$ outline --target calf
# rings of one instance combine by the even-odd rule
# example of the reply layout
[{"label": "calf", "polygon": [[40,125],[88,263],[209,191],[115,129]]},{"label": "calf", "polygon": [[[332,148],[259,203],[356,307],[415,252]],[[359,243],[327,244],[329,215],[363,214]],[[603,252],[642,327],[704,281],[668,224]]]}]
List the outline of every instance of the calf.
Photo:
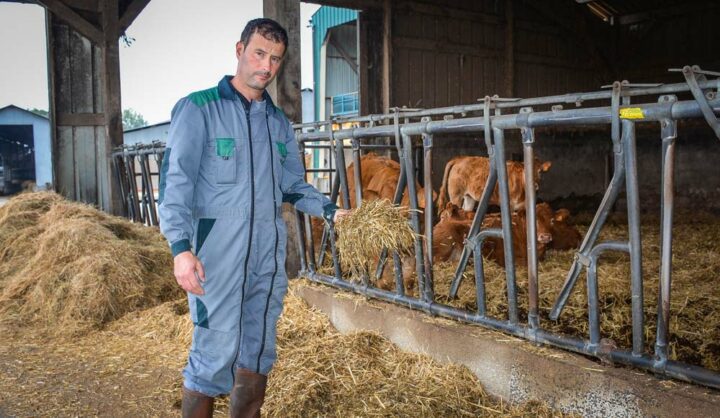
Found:
[{"label": "calf", "polygon": [[[536,204],[537,260],[542,260],[549,245],[554,239],[551,229],[551,224],[553,217],[553,209],[546,203]],[[511,229],[513,241],[513,245],[514,261],[516,265],[527,260],[527,216],[524,209],[513,214]],[[484,257],[491,259],[501,266],[505,267],[505,257],[503,239],[491,237],[486,239],[482,249]],[[492,214],[487,216],[483,222],[483,228],[501,228],[503,223],[499,214]]]},{"label": "calf", "polygon": [[[463,208],[466,212],[473,210],[476,204],[480,199],[489,175],[490,167],[490,160],[486,157],[461,156],[452,159],[446,165],[438,200],[438,210],[442,211],[447,201]],[[506,164],[508,176],[508,184],[511,210],[516,211],[521,210],[525,202],[525,187],[524,166],[521,162],[508,161]],[[536,159],[534,165],[535,170],[534,175],[535,188],[537,189],[541,173],[548,171],[551,166],[551,161],[541,162]],[[500,205],[498,184],[496,184],[490,199],[490,204]]]},{"label": "calf", "polygon": [[[386,199],[392,201],[394,197],[400,175],[400,164],[390,158],[379,156],[373,153],[369,153],[362,156],[360,160],[362,192],[364,200]],[[349,199],[351,207],[356,207],[354,162],[347,167],[347,179],[349,191]],[[416,192],[419,208],[424,209],[426,205],[424,188],[416,181]],[[400,205],[405,206],[409,206],[409,194],[405,188]],[[438,195],[433,191],[433,201]]]},{"label": "calf", "polygon": [[568,224],[568,220],[570,213],[568,209],[562,208],[555,212],[551,222],[551,226],[552,240],[549,246],[550,248],[558,250],[567,250],[579,248],[583,237],[575,226]]}]

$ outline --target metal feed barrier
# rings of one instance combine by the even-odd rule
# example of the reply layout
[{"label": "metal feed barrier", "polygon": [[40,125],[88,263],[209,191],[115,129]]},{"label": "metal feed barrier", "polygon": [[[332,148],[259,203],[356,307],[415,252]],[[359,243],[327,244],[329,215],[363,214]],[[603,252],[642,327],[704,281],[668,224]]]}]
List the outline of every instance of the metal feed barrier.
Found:
[{"label": "metal feed barrier", "polygon": [[[151,144],[142,144],[126,145],[115,150],[112,154],[112,159],[123,202],[123,208],[129,220],[151,226],[159,225],[157,209],[157,193],[159,182],[159,169],[163,160],[165,149],[165,144],[159,141],[155,141]],[[155,163],[155,170],[152,169],[151,160]],[[158,182],[153,181],[158,178]]]},{"label": "metal feed barrier", "polygon": [[[720,124],[715,114],[720,113],[720,73],[704,71],[697,67],[685,67],[674,71],[682,72],[686,82],[674,84],[633,84],[615,81],[608,90],[525,99],[486,97],[477,104],[421,110],[395,108],[391,113],[295,125],[300,150],[320,148],[329,150],[328,168],[310,169],[306,171],[329,173],[331,187],[327,193],[335,203],[341,194],[343,207],[350,207],[345,152],[351,149],[355,179],[361,179],[360,151],[364,149],[394,149],[400,157],[400,174],[393,201],[398,205],[406,188],[410,199],[411,225],[418,235],[422,232],[426,239],[418,238],[414,246],[419,298],[405,295],[399,255],[391,253],[394,267],[395,292],[387,291],[372,286],[366,274],[358,284],[344,279],[335,245],[335,231],[327,225],[321,237],[313,237],[309,216],[297,212],[296,220],[302,273],[311,280],[433,314],[481,325],[532,341],[648,370],[657,374],[720,389],[720,373],[668,359],[668,330],[672,265],[673,179],[677,120],[703,117],[720,139]],[[541,327],[538,312],[538,261],[536,240],[528,239],[528,324],[519,321],[505,147],[505,131],[520,130],[523,148],[528,237],[536,237],[535,191],[533,177],[535,128],[576,126],[580,125],[610,126],[614,160],[613,176],[593,220],[569,269],[566,280],[551,312],[550,319],[557,321],[583,269],[587,272],[589,339],[553,333]],[[431,172],[434,135],[482,132],[490,163],[490,172],[451,284],[450,297],[455,297],[471,256],[474,262],[477,310],[473,312],[436,302],[432,274],[433,211],[429,207],[432,201]],[[660,123],[662,146],[661,262],[656,342],[652,354],[643,346],[643,314],[642,261],[635,135],[635,123]],[[630,255],[632,306],[632,349],[624,350],[601,344],[599,318],[597,278],[598,256],[607,251],[625,252]],[[160,166],[164,151],[164,143],[123,147],[112,154],[128,218],[151,226],[158,223],[154,179],[158,173],[151,171],[151,158]],[[487,237],[502,238],[505,253],[508,317],[504,319],[489,316],[486,311],[483,259],[480,248]],[[628,241],[598,242],[598,235],[622,190],[627,193]],[[480,229],[496,184],[500,193],[501,228]],[[421,231],[416,190],[416,168],[423,165],[426,202],[429,208],[424,213],[425,230]],[[334,275],[319,274],[328,246],[332,257]],[[385,250],[380,259],[374,276],[381,277],[388,255]],[[653,96],[654,101],[631,104],[631,98]],[[356,202],[362,202],[362,187],[354,187]],[[315,255],[313,242],[321,239],[319,254]],[[422,147],[413,145],[413,137],[422,138]],[[379,138],[390,138],[386,143],[368,143]],[[679,100],[675,94],[686,94],[689,100]],[[569,103],[573,109],[563,109]]]},{"label": "metal feed barrier", "polygon": [[[341,188],[344,208],[349,206],[347,177],[343,143],[348,139],[351,143],[355,179],[361,179],[360,150],[371,145],[364,142],[378,138],[395,138],[393,147],[400,157],[402,167],[393,202],[399,204],[406,187],[410,200],[411,224],[418,236],[414,246],[419,298],[405,295],[399,256],[393,253],[395,292],[387,291],[371,286],[367,275],[358,283],[345,280],[338,261],[333,227],[326,227],[322,237],[313,237],[309,217],[297,214],[302,272],[311,280],[433,314],[482,325],[536,342],[645,369],[661,375],[720,389],[720,373],[668,359],[668,326],[670,311],[675,144],[678,119],[704,118],[720,139],[720,126],[715,113],[720,113],[720,74],[688,66],[678,70],[685,78],[685,82],[676,84],[631,84],[625,81],[612,83],[609,90],[526,99],[507,99],[486,96],[479,104],[421,110],[394,109],[391,113],[335,121],[361,125],[350,129],[333,129],[329,122],[296,125],[296,136],[302,148],[324,146],[333,152],[338,166],[330,196],[336,202]],[[615,170],[601,203],[570,268],[565,282],[550,315],[551,320],[558,319],[584,267],[587,273],[589,340],[549,332],[540,326],[538,311],[538,262],[536,240],[528,238],[528,323],[519,323],[505,148],[505,130],[520,130],[523,148],[528,237],[536,237],[535,191],[533,177],[535,128],[610,124]],[[433,210],[424,210],[425,231],[421,231],[418,207],[413,137],[422,137],[425,201],[432,202],[431,172],[434,135],[483,132],[490,164],[490,172],[455,273],[449,296],[455,298],[470,257],[474,258],[477,311],[471,312],[435,301],[432,271]],[[660,123],[662,145],[661,262],[656,341],[653,354],[645,349],[643,339],[643,311],[642,262],[635,123]],[[629,253],[630,259],[632,306],[632,349],[624,350],[601,344],[598,301],[597,268],[599,255],[609,251]],[[508,319],[488,317],[485,307],[483,258],[480,250],[487,237],[502,238],[505,255]],[[600,231],[619,195],[624,189],[627,197],[628,241],[597,242]],[[499,184],[502,228],[481,229],[495,185]],[[329,241],[335,275],[331,276],[317,272],[317,266],[322,264]],[[654,95],[657,101],[631,104],[631,98]],[[380,278],[387,256],[386,251],[380,258],[375,275]],[[321,238],[319,259],[316,264],[313,243],[316,238]],[[362,202],[362,187],[355,187],[356,202]],[[687,93],[690,100],[678,100],[676,93]],[[602,104],[582,108],[583,103],[589,101]],[[575,108],[563,110],[563,104],[572,104]],[[532,107],[551,107],[541,112]]]}]

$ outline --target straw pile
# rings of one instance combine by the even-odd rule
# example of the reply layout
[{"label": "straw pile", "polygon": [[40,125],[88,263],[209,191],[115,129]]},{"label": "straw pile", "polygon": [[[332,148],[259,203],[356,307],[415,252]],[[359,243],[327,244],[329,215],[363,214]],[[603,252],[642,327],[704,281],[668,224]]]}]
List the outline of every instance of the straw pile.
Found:
[{"label": "straw pile", "polygon": [[[717,284],[717,273],[720,269],[720,220],[714,217],[695,213],[691,216],[677,216],[678,223],[674,229],[670,332],[670,357],[674,359],[720,371],[720,288]],[[549,251],[539,266],[539,295],[541,326],[552,331],[588,338],[586,283],[586,272],[581,274],[565,308],[557,322],[550,321],[548,315],[562,287],[573,258],[573,251]],[[601,257],[598,270],[601,336],[613,340],[618,347],[628,349],[632,346],[632,331],[629,256],[610,253]],[[644,308],[646,350],[652,352],[654,346],[660,259],[660,243],[657,220],[649,220],[642,230],[643,248]],[[476,307],[473,266],[467,268],[457,300],[448,300],[447,296],[456,264],[443,263],[434,266],[435,289],[438,301],[474,311]],[[507,318],[507,300],[505,270],[490,261],[485,261],[487,314],[499,318]],[[520,316],[524,321],[527,317],[527,266],[517,266],[517,284]],[[627,239],[627,225],[617,221],[605,226],[600,240]],[[585,232],[587,226],[580,226],[581,232]]]},{"label": "straw pile", "polygon": [[396,206],[387,199],[364,201],[362,205],[338,221],[336,228],[338,237],[336,245],[338,250],[343,271],[349,271],[356,275],[367,273],[379,256],[384,248],[405,255],[409,254],[413,246],[415,235],[408,221],[408,209]]},{"label": "straw pile", "polygon": [[108,215],[88,205],[67,201],[52,192],[20,194],[0,209],[0,320],[21,324],[32,323],[50,326],[59,333],[72,333],[101,326],[131,311],[156,305],[164,301],[176,298],[182,294],[173,280],[171,255],[163,238],[155,229],[129,223],[125,219]]},{"label": "straw pile", "polygon": [[[264,415],[275,417],[342,416],[559,416],[545,404],[534,402],[519,406],[505,404],[487,394],[477,379],[467,368],[457,365],[443,365],[426,356],[403,352],[379,335],[371,332],[361,332],[343,335],[333,328],[326,315],[309,306],[293,292],[299,281],[292,281],[278,325],[278,360],[270,376],[267,398],[263,411]],[[113,323],[109,331],[116,334],[139,336],[163,343],[170,350],[176,351],[189,346],[192,326],[185,311],[186,300],[178,300],[139,312],[134,312]],[[218,404],[222,408],[227,407],[227,398],[220,398]]]}]

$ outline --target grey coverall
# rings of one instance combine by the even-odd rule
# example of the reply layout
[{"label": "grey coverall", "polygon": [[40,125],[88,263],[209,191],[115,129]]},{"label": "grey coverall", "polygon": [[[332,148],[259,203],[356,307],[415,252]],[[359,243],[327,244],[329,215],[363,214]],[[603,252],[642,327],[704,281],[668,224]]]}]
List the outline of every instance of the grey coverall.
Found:
[{"label": "grey coverall", "polygon": [[159,215],[161,231],[169,242],[173,256],[191,249],[201,261],[205,269],[204,296],[187,293],[194,330],[188,363],[183,372],[185,388],[212,396],[230,392],[232,388],[235,368],[243,368],[267,375],[276,359],[276,325],[287,288],[285,267],[287,232],[281,213],[281,202],[289,202],[303,212],[331,220],[337,207],[304,180],[304,172],[293,130],[283,112],[274,106],[268,94],[264,92],[262,101],[249,102],[230,84],[231,76],[226,76],[213,88],[193,93],[179,101],[173,109],[169,135],[160,175]]}]

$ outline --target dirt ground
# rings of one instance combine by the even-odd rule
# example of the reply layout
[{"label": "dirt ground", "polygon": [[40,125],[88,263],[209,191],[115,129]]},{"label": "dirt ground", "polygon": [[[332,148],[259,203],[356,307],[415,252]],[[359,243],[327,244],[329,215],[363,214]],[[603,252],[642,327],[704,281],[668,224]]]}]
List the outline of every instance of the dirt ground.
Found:
[{"label": "dirt ground", "polygon": [[[0,395],[0,417],[85,416],[139,417],[143,416],[172,417],[179,415],[181,377],[180,372],[184,364],[186,352],[173,353],[161,344],[150,339],[119,335],[108,332],[95,333],[72,340],[67,339],[60,341],[31,329],[15,330],[0,326]],[[145,356],[127,355],[133,352],[143,351]],[[219,409],[218,413],[226,416],[226,410]]]}]

